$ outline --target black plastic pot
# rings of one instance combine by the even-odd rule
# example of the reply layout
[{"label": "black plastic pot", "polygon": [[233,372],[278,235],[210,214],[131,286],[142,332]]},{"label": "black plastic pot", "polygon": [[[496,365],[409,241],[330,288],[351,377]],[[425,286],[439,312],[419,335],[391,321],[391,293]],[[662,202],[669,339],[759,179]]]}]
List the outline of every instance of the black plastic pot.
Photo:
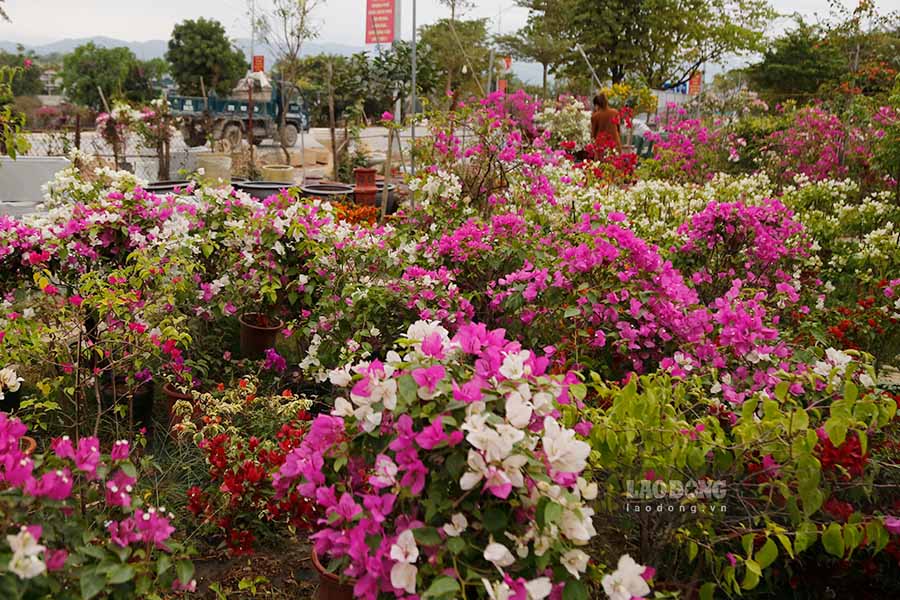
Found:
[{"label": "black plastic pot", "polygon": [[0,411],[8,413],[14,413],[20,408],[22,391],[21,388],[14,392],[8,391],[4,392],[4,396],[3,400],[0,400]]},{"label": "black plastic pot", "polygon": [[294,186],[281,182],[245,181],[234,183],[235,188],[245,192],[255,198],[262,200],[271,196],[279,194],[282,189],[289,189]]},{"label": "black plastic pot", "polygon": [[[392,214],[396,212],[398,208],[397,188],[397,184],[388,184],[388,193],[387,214]],[[380,209],[382,202],[385,183],[381,181],[376,183],[377,191],[375,202],[376,207]]]},{"label": "black plastic pot", "polygon": [[[138,384],[133,391],[132,408],[135,429],[145,428],[152,432],[155,389],[155,383],[151,380]],[[128,399],[127,394],[129,390],[127,379],[123,376],[116,376],[115,381],[115,397],[111,380],[107,377],[101,388],[101,398],[105,408],[109,408],[118,403],[123,403],[127,406]]]},{"label": "black plastic pot", "polygon": [[144,190],[156,194],[163,194],[174,193],[178,187],[180,193],[192,183],[186,180],[165,180],[163,181],[157,181],[147,185]]},{"label": "black plastic pot", "polygon": [[348,197],[352,197],[356,186],[338,183],[316,183],[318,184],[304,185],[301,189],[301,195],[304,197],[315,197],[327,200],[339,200]]}]

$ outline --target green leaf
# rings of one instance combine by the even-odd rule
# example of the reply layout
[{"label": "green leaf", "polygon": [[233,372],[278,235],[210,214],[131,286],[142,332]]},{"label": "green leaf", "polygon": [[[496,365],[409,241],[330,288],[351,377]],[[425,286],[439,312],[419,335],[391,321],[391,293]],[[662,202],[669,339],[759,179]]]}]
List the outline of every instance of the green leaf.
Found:
[{"label": "green leaf", "polygon": [[693,562],[698,552],[698,546],[695,541],[690,541],[688,547],[688,561],[689,563]]},{"label": "green leaf", "polygon": [[787,395],[789,389],[790,383],[786,381],[782,381],[777,384],[774,391],[775,396],[778,400],[783,402]]},{"label": "green leaf", "polygon": [[700,600],[713,600],[715,591],[717,586],[714,582],[706,582],[701,586],[700,593]]},{"label": "green leaf", "polygon": [[858,387],[851,381],[846,381],[844,387],[844,400],[852,404],[857,400],[858,396]]},{"label": "green leaf", "polygon": [[135,574],[134,568],[129,565],[116,565],[109,571],[108,575],[109,583],[114,584],[122,584],[134,578]]},{"label": "green leaf", "polygon": [[824,428],[831,442],[836,446],[840,446],[845,440],[846,434],[849,427],[849,424],[846,418],[838,417],[832,417],[826,421]]},{"label": "green leaf", "polygon": [[132,479],[137,479],[137,470],[131,462],[125,462],[120,465],[121,470],[129,477],[134,478]]},{"label": "green leaf", "polygon": [[582,383],[577,383],[569,386],[569,392],[578,400],[582,400],[586,397],[587,391],[586,386]]},{"label": "green leaf", "polygon": [[577,307],[572,307],[567,309],[564,313],[564,318],[567,319],[578,316],[582,313],[581,309]]},{"label": "green leaf", "polygon": [[102,576],[95,571],[84,571],[80,578],[80,585],[82,600],[89,600],[99,594],[106,587],[106,578]]},{"label": "green leaf", "polygon": [[830,554],[839,558],[842,558],[844,554],[844,543],[841,526],[837,523],[831,523],[827,528],[822,535],[822,543],[826,551]]},{"label": "green leaf", "polygon": [[787,554],[793,559],[794,555],[791,543],[788,537],[782,533],[777,533],[776,536],[779,541],[782,545]]},{"label": "green leaf", "polygon": [[778,555],[778,550],[774,541],[769,537],[754,557],[761,569],[764,569],[774,562]]},{"label": "green leaf", "polygon": [[746,590],[753,589],[758,585],[761,574],[761,570],[758,564],[752,560],[745,561],[746,571],[744,579],[741,585],[742,588]]},{"label": "green leaf", "polygon": [[176,573],[179,581],[185,584],[189,583],[194,578],[194,564],[189,560],[179,560],[176,564]]},{"label": "green leaf", "polygon": [[465,550],[466,546],[466,542],[460,537],[450,537],[446,543],[449,550],[454,554],[459,554]]},{"label": "green leaf", "polygon": [[570,580],[566,582],[563,592],[563,600],[589,600],[589,595],[586,586],[580,580]]},{"label": "green leaf", "polygon": [[163,553],[157,561],[157,567],[156,571],[158,576],[162,575],[172,567],[172,562],[169,556]]},{"label": "green leaf", "polygon": [[814,543],[818,537],[818,531],[816,527],[812,522],[807,520],[802,522],[798,527],[794,542],[794,549],[795,553],[800,554]]},{"label": "green leaf", "polygon": [[439,598],[449,596],[454,598],[459,590],[459,583],[453,578],[445,576],[442,576],[435,579],[423,595],[423,599],[432,598]]},{"label": "green leaf", "polygon": [[559,504],[555,502],[549,502],[546,507],[544,516],[545,524],[549,524],[558,523],[563,515],[563,507]]},{"label": "green leaf", "polygon": [[413,530],[414,537],[417,542],[425,546],[437,546],[441,544],[441,538],[436,528],[432,527],[423,527]]}]

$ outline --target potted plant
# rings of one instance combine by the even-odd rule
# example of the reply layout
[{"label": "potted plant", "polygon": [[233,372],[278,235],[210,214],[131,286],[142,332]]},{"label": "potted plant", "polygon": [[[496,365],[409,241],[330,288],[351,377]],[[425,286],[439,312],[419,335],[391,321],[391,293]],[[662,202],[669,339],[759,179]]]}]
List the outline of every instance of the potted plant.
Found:
[{"label": "potted plant", "polygon": [[288,454],[273,484],[284,495],[295,491],[316,501],[324,515],[318,522],[320,530],[311,537],[323,584],[344,583],[343,597],[509,598],[516,594],[537,600],[565,591],[565,598],[588,598],[588,589],[581,579],[589,558],[582,549],[595,534],[588,502],[598,491],[581,476],[590,447],[556,419],[557,403],[569,403],[567,380],[546,375],[548,360],[506,339],[502,330],[489,330],[482,324],[463,325],[453,339],[437,323],[415,322],[386,358],[344,367],[331,373],[331,382],[345,390],[330,415],[318,415],[301,445]]}]

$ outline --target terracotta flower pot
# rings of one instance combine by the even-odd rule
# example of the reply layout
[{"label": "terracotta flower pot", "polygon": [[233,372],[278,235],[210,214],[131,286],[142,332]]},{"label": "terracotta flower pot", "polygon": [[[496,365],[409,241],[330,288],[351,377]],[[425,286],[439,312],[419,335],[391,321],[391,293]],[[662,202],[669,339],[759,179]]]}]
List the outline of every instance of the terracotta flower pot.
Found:
[{"label": "terracotta flower pot", "polygon": [[341,578],[335,574],[327,571],[320,562],[314,548],[311,557],[314,568],[318,573],[320,578],[320,582],[316,596],[316,600],[351,600],[353,597],[353,586],[352,581],[342,582]]},{"label": "terracotta flower pot", "polygon": [[254,359],[263,357],[267,349],[274,348],[278,333],[283,328],[283,322],[276,318],[267,317],[259,313],[245,313],[239,316],[240,328],[240,347],[243,357]]},{"label": "terracotta flower pot", "polygon": [[163,392],[166,398],[166,406],[170,425],[175,422],[175,416],[173,412],[174,404],[181,400],[192,402],[193,400],[193,395],[189,393],[184,393],[180,391],[173,385],[167,382],[163,388]]},{"label": "terracotta flower pot", "polygon": [[28,436],[22,436],[20,439],[22,453],[28,456],[32,454],[36,449],[37,445],[37,441],[33,438]]}]

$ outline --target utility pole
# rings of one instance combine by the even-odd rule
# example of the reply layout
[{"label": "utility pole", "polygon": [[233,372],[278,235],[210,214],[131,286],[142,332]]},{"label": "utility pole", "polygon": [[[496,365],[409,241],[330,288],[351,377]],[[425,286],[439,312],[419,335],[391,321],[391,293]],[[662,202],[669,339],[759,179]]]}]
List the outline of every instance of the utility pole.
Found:
[{"label": "utility pole", "polygon": [[415,175],[415,164],[414,149],[416,138],[416,128],[417,92],[417,47],[416,0],[412,0],[412,40],[411,65],[412,69],[411,78],[411,93],[412,109],[411,132],[410,163],[411,174]]}]

